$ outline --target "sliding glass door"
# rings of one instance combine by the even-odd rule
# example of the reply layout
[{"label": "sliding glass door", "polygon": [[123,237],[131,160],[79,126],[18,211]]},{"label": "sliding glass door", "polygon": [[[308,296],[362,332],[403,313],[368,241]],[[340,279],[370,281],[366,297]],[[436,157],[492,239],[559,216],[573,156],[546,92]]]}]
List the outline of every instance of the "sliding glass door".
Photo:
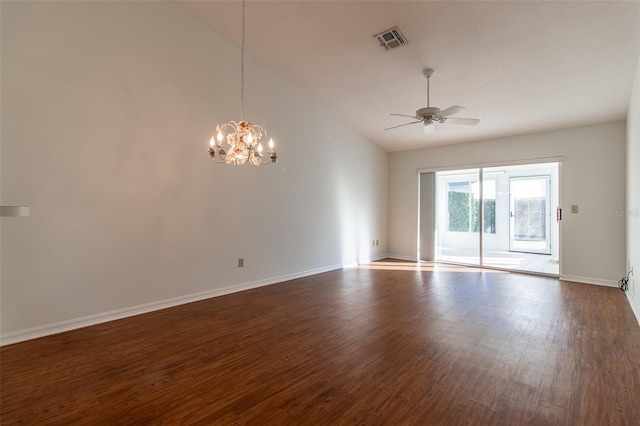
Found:
[{"label": "sliding glass door", "polygon": [[[421,245],[426,248],[435,246],[434,255],[429,260],[552,274],[559,275],[559,225],[555,218],[555,211],[558,204],[558,163],[478,168],[430,173],[435,179],[434,189],[427,196],[421,192],[421,205],[428,206],[427,199],[431,204],[430,212],[435,211],[435,220],[423,221],[421,216]],[[428,233],[423,234],[423,229],[429,229]],[[430,235],[426,240],[422,235]]]}]

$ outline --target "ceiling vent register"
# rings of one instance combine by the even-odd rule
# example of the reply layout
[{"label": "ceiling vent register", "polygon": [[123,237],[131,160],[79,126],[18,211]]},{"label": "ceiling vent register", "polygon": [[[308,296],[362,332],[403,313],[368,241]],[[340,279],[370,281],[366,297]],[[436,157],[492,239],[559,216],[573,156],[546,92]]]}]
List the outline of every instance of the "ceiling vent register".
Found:
[{"label": "ceiling vent register", "polygon": [[379,42],[381,47],[382,47],[386,50],[389,50],[400,47],[408,43],[407,39],[402,33],[398,27],[394,27],[374,36]]}]

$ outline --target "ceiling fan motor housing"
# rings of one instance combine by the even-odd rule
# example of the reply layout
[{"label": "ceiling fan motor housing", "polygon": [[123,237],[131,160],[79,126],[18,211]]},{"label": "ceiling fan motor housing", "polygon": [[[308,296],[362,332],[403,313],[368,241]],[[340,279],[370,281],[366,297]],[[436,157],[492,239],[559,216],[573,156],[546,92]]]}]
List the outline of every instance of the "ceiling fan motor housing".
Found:
[{"label": "ceiling fan motor housing", "polygon": [[416,111],[416,118],[420,119],[429,118],[435,121],[443,121],[444,117],[439,117],[436,115],[440,112],[440,108],[434,107],[426,107],[420,109]]}]

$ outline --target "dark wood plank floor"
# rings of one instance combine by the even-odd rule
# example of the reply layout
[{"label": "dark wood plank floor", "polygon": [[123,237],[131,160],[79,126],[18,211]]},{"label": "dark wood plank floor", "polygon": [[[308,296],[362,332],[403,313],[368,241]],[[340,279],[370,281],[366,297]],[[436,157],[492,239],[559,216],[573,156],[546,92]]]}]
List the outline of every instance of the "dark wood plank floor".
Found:
[{"label": "dark wood plank floor", "polygon": [[623,294],[618,289],[563,282],[550,278],[442,265],[418,267],[412,263],[380,262],[358,268],[337,271],[151,313],[1,348],[1,424],[55,424],[124,425],[165,424],[420,425],[640,425],[640,329]]}]

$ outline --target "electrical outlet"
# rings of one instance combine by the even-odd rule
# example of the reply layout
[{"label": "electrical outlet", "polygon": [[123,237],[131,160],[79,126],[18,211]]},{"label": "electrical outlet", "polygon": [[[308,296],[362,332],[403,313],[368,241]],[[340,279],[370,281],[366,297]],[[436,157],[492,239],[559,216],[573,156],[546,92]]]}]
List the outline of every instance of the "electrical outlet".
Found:
[{"label": "electrical outlet", "polygon": [[238,267],[244,267],[244,258],[239,258],[238,261]]}]

